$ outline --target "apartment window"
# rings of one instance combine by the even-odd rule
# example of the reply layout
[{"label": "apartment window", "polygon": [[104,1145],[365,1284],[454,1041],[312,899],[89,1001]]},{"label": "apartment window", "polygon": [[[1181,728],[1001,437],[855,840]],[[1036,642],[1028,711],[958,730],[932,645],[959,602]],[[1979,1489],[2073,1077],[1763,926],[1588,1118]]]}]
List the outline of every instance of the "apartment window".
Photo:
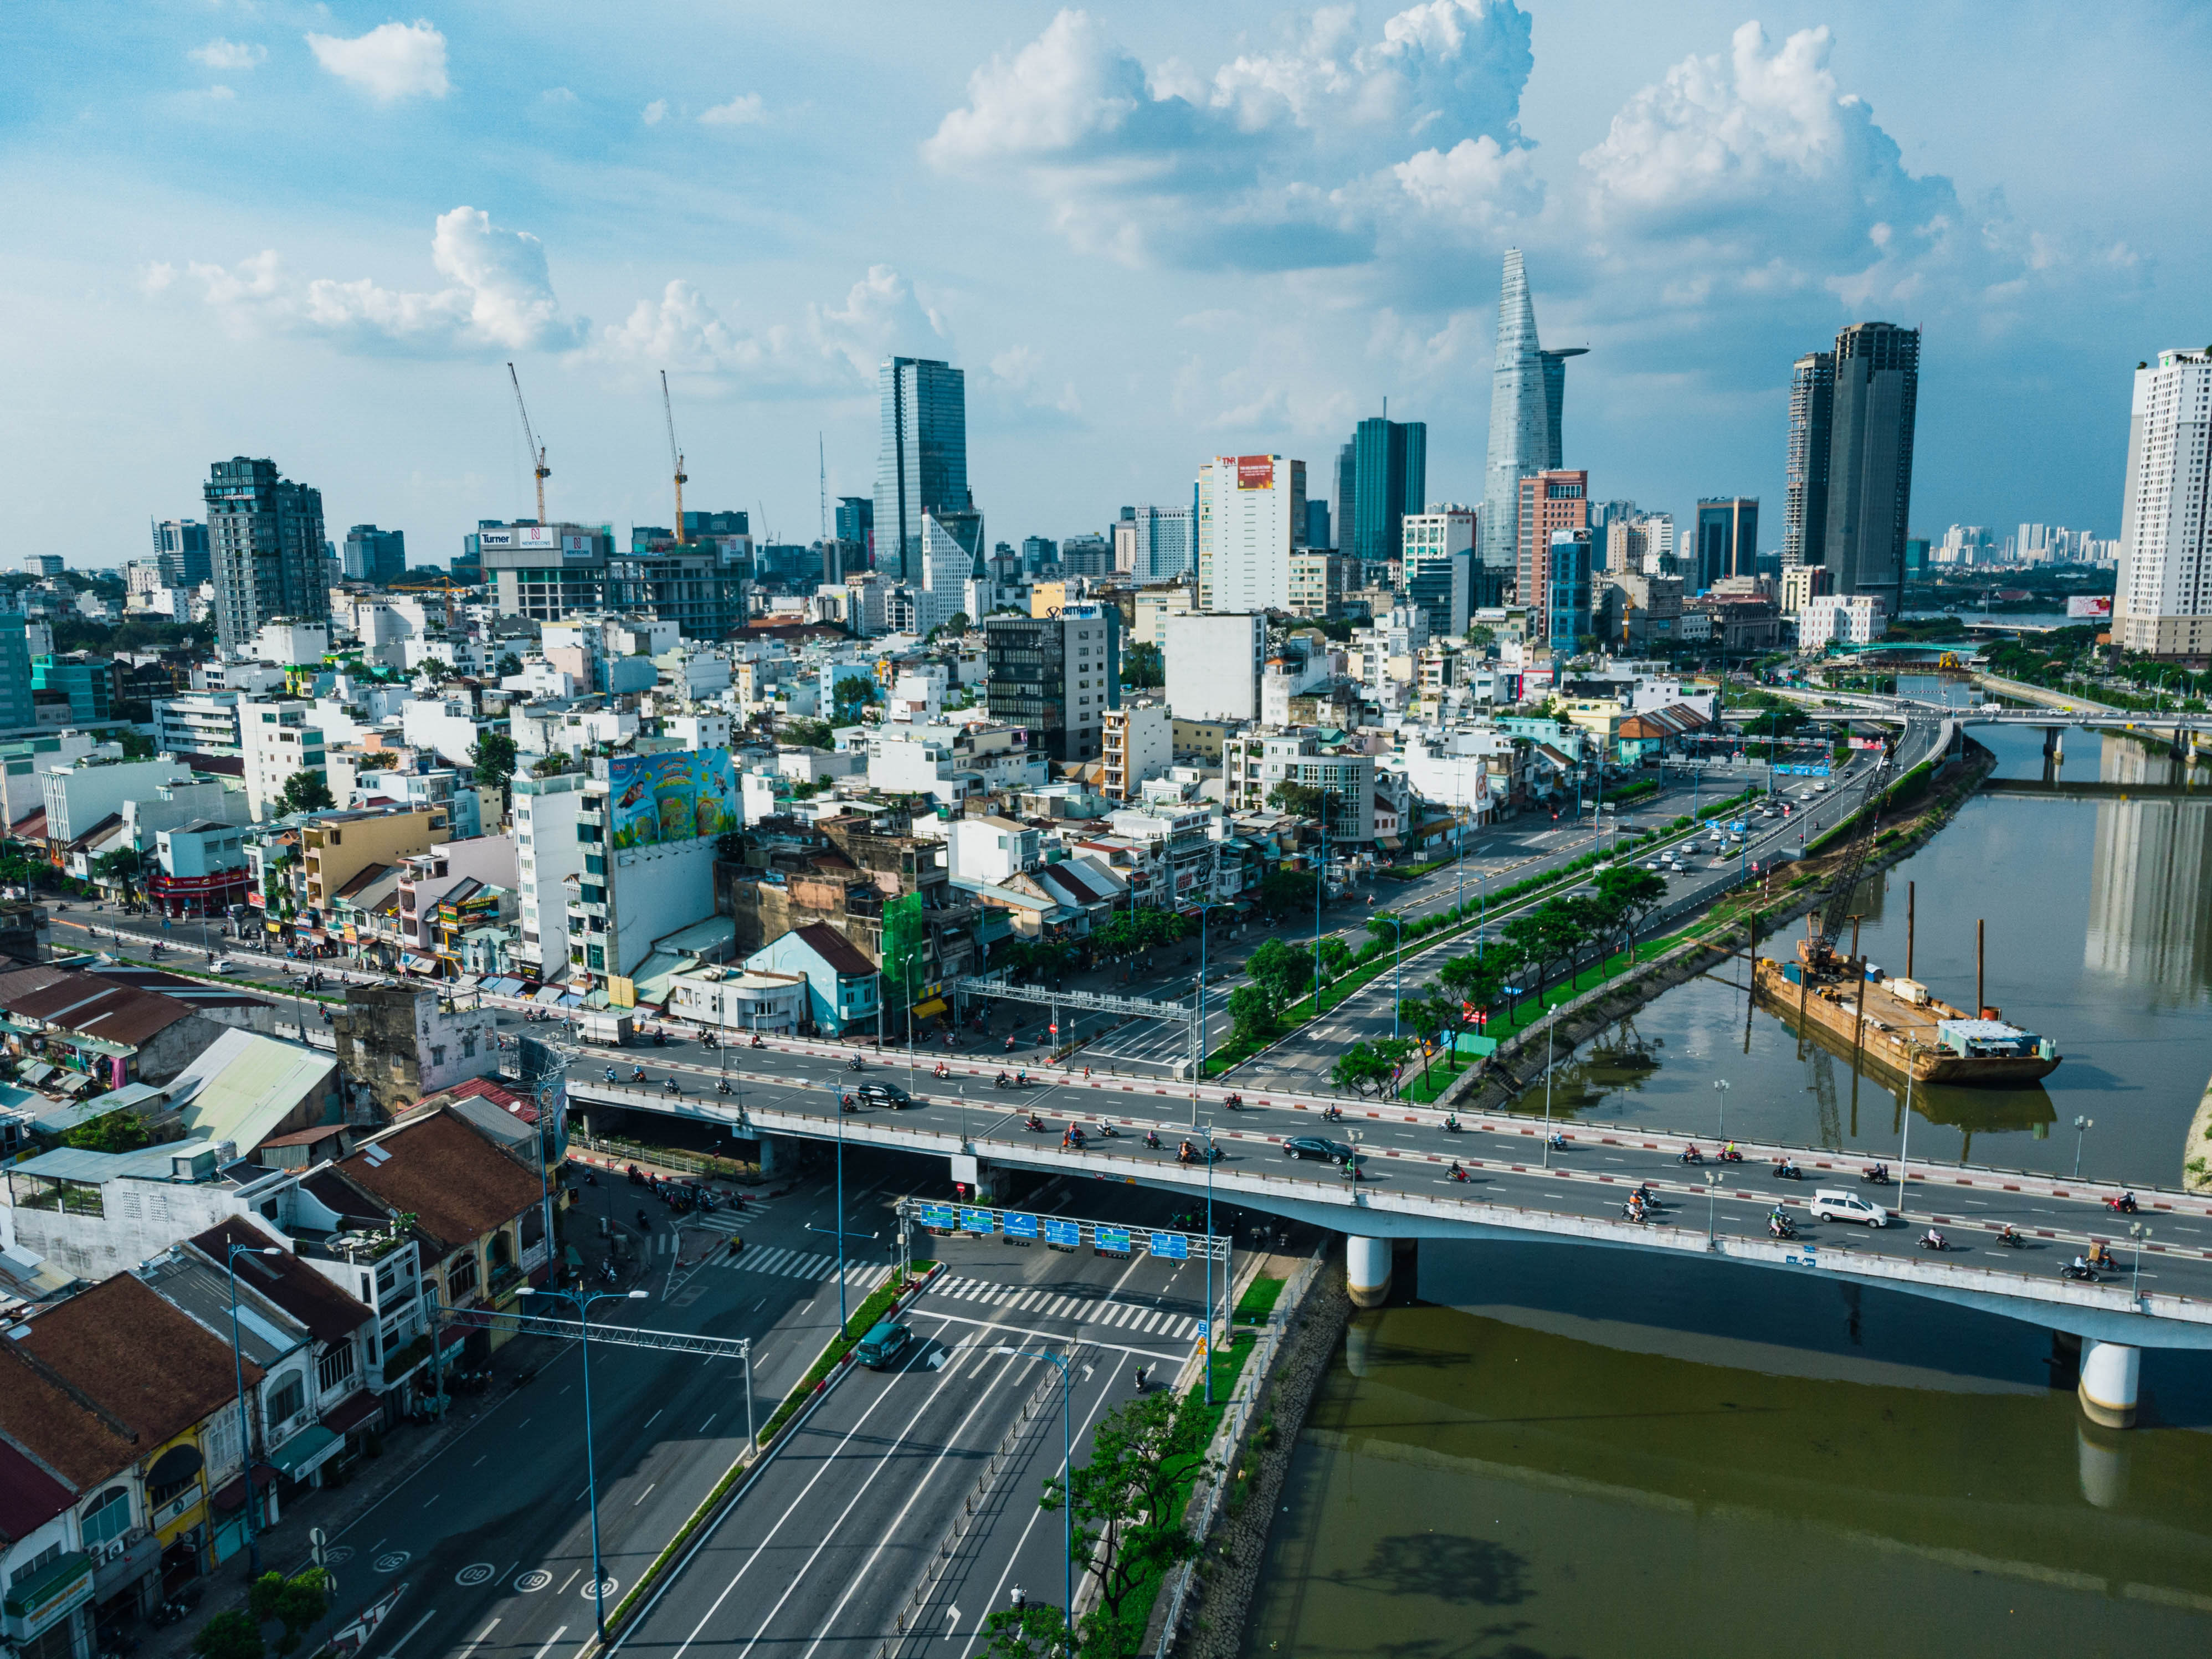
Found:
[{"label": "apartment window", "polygon": [[285,1376],[272,1391],[268,1406],[268,1421],[271,1424],[287,1423],[305,1410],[305,1387],[301,1373],[294,1372]]}]

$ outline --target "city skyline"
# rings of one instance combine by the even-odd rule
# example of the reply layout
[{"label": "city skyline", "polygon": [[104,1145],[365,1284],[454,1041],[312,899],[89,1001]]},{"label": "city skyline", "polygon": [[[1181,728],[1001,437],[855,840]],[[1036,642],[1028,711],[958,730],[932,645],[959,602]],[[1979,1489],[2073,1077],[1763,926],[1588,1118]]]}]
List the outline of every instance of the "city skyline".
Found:
[{"label": "city skyline", "polygon": [[[2093,169],[1999,106],[1967,120],[1940,75],[1944,25],[1881,4],[1768,18],[1690,8],[1664,18],[1565,3],[1388,9],[1304,23],[1254,8],[1206,18],[1140,5],[1054,18],[977,9],[924,31],[745,15],[701,24],[674,70],[653,21],[585,52],[577,14],[550,13],[520,38],[462,14],[403,25],[368,12],[151,19],[125,42],[66,8],[17,10],[17,92],[0,160],[27,227],[0,268],[27,323],[7,347],[32,536],[88,566],[134,556],[143,520],[185,517],[210,459],[264,454],[326,491],[330,520],[404,530],[416,561],[449,559],[476,519],[526,513],[530,482],[501,363],[515,358],[550,452],[553,518],[665,522],[657,369],[671,368],[696,497],[755,512],[778,540],[818,534],[817,431],[836,496],[873,492],[876,365],[887,355],[937,357],[968,368],[975,495],[1008,538],[1103,528],[1123,501],[1174,499],[1207,453],[1285,453],[1323,470],[1353,422],[1381,406],[1428,426],[1431,495],[1481,497],[1493,278],[1505,246],[1523,246],[1553,340],[1589,344],[1565,457],[1614,495],[1685,509],[1700,495],[1781,500],[1790,366],[1808,344],[1869,317],[1923,328],[1928,356],[1915,532],[2036,517],[2118,532],[2129,368],[2206,331],[2188,280],[2205,232],[2150,202],[2188,198],[2206,148],[2130,134],[2112,88],[2190,83],[2209,54],[2201,33],[2133,16],[2093,33],[2052,14],[1984,45],[2002,68],[2063,51],[2080,75],[2078,117],[2126,150]],[[84,437],[96,425],[136,465],[120,492]]]}]

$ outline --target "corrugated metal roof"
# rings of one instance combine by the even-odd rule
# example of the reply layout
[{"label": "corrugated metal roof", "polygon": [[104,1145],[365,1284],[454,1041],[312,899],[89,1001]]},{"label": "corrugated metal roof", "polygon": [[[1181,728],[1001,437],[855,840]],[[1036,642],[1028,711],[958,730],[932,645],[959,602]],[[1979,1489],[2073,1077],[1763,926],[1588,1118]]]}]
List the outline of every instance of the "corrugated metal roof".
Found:
[{"label": "corrugated metal roof", "polygon": [[195,1136],[234,1141],[242,1155],[249,1156],[305,1100],[319,1109],[319,1095],[336,1068],[335,1060],[313,1050],[247,1030],[228,1030],[192,1060],[169,1086],[183,1103],[186,1128]]}]

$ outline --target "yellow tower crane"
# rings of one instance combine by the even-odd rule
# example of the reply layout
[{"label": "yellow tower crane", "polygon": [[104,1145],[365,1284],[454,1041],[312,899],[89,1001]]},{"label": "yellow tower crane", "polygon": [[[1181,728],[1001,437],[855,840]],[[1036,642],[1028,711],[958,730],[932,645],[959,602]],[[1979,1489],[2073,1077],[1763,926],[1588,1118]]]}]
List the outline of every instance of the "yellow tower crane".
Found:
[{"label": "yellow tower crane", "polygon": [[665,368],[660,373],[664,398],[664,407],[673,475],[675,503],[675,540],[679,546],[688,542],[685,528],[683,505],[683,487],[687,479],[683,456],[678,448],[673,426],[672,406]]},{"label": "yellow tower crane", "polygon": [[510,361],[507,364],[522,422],[536,480],[537,522],[541,525],[546,522],[545,499],[545,479],[550,476],[546,462],[546,451],[538,441],[532,428],[514,365]]}]

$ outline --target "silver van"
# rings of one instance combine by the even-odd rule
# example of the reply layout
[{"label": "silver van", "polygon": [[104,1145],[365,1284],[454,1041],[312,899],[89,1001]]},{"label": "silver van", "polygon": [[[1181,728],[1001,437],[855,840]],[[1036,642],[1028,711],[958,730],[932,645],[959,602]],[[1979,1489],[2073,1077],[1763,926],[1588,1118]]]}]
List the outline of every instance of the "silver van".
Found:
[{"label": "silver van", "polygon": [[1852,1190],[1838,1188],[1817,1190],[1808,1207],[1814,1218],[1856,1223],[1876,1228],[1886,1226],[1892,1217],[1883,1206],[1870,1202]]}]

